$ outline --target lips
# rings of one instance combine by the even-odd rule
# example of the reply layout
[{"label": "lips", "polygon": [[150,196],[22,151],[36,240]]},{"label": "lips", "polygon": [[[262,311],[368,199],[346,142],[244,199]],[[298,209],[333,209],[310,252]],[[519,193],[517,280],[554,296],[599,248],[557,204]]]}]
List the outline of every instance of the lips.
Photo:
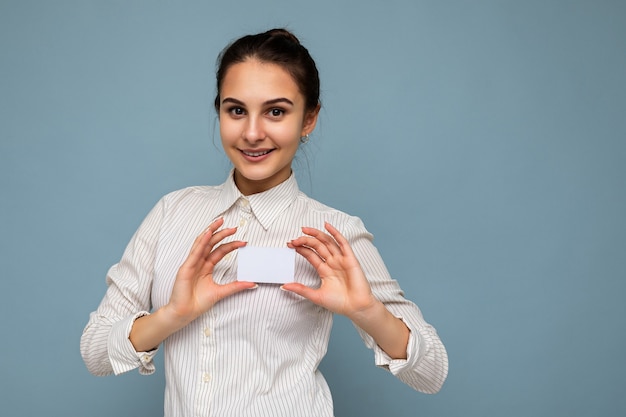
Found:
[{"label": "lips", "polygon": [[256,151],[242,150],[241,151],[245,156],[252,157],[260,157],[268,154],[273,151],[273,149],[269,149],[269,150]]}]

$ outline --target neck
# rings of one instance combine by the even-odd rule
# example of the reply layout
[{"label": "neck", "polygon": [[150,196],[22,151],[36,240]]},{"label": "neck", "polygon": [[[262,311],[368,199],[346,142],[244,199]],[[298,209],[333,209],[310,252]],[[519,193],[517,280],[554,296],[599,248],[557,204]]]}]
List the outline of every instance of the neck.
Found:
[{"label": "neck", "polygon": [[253,180],[245,177],[237,170],[234,171],[234,180],[235,184],[241,193],[245,196],[261,193],[270,189],[280,184],[288,179],[292,173],[290,169],[282,175],[276,175],[272,177],[259,180]]}]

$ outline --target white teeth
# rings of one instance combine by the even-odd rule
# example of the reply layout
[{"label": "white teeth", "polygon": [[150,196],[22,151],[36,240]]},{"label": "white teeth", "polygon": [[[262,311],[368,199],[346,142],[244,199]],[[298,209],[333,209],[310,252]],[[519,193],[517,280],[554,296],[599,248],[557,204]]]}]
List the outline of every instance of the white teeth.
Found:
[{"label": "white teeth", "polygon": [[271,151],[269,150],[265,151],[259,152],[247,152],[243,151],[244,154],[248,156],[255,157],[261,156],[269,153]]}]

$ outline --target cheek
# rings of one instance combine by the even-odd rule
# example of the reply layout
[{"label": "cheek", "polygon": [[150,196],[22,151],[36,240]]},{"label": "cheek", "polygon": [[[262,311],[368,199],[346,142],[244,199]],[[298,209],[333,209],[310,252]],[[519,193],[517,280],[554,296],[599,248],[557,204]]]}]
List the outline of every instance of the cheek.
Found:
[{"label": "cheek", "polygon": [[236,124],[231,121],[226,120],[225,122],[220,121],[219,130],[222,143],[230,143],[235,140],[239,137],[239,131]]},{"label": "cheek", "polygon": [[267,135],[275,141],[273,142],[279,143],[283,147],[297,147],[299,144],[301,130],[298,126],[294,125],[286,125],[277,125],[269,127],[266,130]]}]

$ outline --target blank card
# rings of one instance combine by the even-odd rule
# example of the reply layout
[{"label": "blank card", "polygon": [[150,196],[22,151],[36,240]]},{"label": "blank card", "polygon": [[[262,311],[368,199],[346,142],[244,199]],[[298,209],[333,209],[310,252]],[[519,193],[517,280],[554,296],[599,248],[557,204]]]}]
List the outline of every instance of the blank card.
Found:
[{"label": "blank card", "polygon": [[242,281],[248,281],[260,283],[277,283],[282,284],[294,281],[295,259],[296,250],[288,248],[252,247],[246,246],[238,249],[238,269],[237,280]]}]

